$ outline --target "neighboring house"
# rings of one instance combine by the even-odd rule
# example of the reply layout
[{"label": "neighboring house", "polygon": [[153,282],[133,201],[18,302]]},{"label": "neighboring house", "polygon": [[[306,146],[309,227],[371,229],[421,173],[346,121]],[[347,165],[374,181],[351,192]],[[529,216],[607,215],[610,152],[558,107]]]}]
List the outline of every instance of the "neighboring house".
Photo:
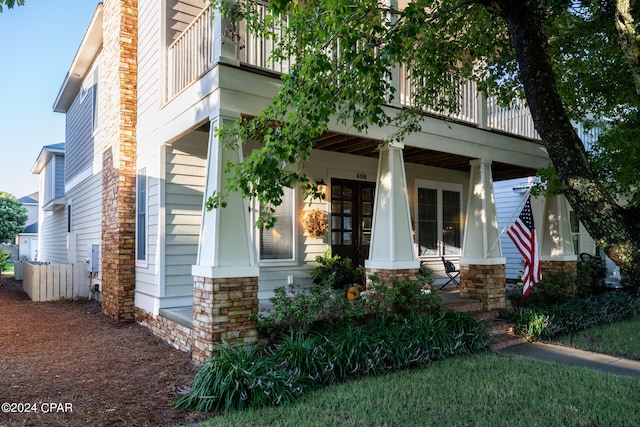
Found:
[{"label": "neighboring house", "polygon": [[[494,181],[527,177],[550,162],[544,148],[537,139],[525,109],[499,110],[492,101],[478,95],[472,83],[464,86],[469,100],[460,114],[446,121],[426,115],[420,132],[408,136],[404,142],[378,151],[378,141],[392,133],[392,129],[372,130],[365,136],[346,126],[334,125],[317,143],[306,170],[313,179],[327,183],[326,200],[312,203],[330,214],[330,230],[324,238],[313,238],[301,228],[300,217],[308,205],[298,188],[285,189],[284,203],[277,209],[278,225],[273,231],[253,228],[255,203],[232,196],[226,209],[207,211],[204,206],[207,196],[224,185],[222,170],[227,159],[240,159],[244,153],[223,151],[214,127],[259,113],[277,91],[280,73],[288,64],[266,65],[267,45],[241,30],[239,41],[226,38],[225,21],[199,0],[106,0],[99,4],[55,101],[54,111],[66,113],[65,198],[56,205],[66,220],[57,230],[69,240],[67,258],[80,263],[92,250],[99,259],[95,277],[100,283],[103,312],[119,321],[139,321],[183,351],[192,350],[195,361],[209,356],[213,343],[252,341],[257,336],[250,316],[257,310],[259,300],[271,296],[275,287],[289,283],[308,284],[315,257],[331,247],[333,253],[347,256],[383,277],[415,278],[421,261],[433,269],[440,283],[444,279],[442,255],[460,266],[462,295],[481,298],[486,308],[505,307],[505,262],[499,242],[498,220],[493,194]],[[411,89],[407,79],[394,81],[401,96],[393,108],[399,108]],[[41,232],[63,236],[41,226]],[[570,258],[560,257],[559,263],[571,262]]]},{"label": "neighboring house", "polygon": [[66,223],[64,179],[65,175],[65,142],[44,146],[41,150],[32,169],[32,173],[39,175],[39,192],[40,198],[38,220],[38,228],[40,235],[38,243],[38,261],[56,263],[67,263],[68,257],[66,246]]},{"label": "neighboring house", "polygon": [[16,236],[16,241],[19,247],[19,259],[26,259],[30,261],[36,261],[38,258],[38,237],[39,193],[36,192],[18,199],[23,205],[26,208],[28,216],[24,230]]}]

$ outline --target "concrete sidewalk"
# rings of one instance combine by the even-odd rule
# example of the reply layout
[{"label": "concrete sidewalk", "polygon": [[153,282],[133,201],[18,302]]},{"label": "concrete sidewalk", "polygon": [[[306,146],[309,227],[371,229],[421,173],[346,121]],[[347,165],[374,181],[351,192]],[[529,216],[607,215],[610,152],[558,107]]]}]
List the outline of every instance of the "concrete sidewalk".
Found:
[{"label": "concrete sidewalk", "polygon": [[542,360],[577,366],[581,366],[599,370],[615,374],[640,378],[640,361],[633,360],[597,353],[570,348],[551,344],[537,342],[521,344],[506,348],[499,352],[505,354],[512,354]]}]

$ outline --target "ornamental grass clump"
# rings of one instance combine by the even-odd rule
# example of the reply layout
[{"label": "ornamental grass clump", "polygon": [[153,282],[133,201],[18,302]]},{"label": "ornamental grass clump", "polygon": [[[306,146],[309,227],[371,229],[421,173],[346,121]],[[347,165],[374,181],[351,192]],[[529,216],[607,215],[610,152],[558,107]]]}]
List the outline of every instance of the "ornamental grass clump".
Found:
[{"label": "ornamental grass clump", "polygon": [[306,290],[293,285],[275,290],[272,309],[258,317],[259,329],[271,333],[269,346],[261,347],[231,348],[225,345],[218,348],[218,353],[203,364],[192,383],[174,403],[180,408],[204,411],[221,411],[277,405],[293,402],[302,394],[318,388],[357,377],[376,375],[395,370],[413,367],[454,355],[465,354],[488,348],[490,339],[485,323],[467,314],[443,309],[441,300],[434,291],[419,280],[415,282],[394,281],[395,292],[388,291],[387,285],[374,281],[371,289],[376,304],[362,298],[350,302],[344,294],[322,285],[316,285]]},{"label": "ornamental grass clump", "polygon": [[635,296],[622,291],[614,291],[598,295],[594,295],[584,298],[575,298],[562,303],[546,305],[529,305],[525,307],[521,307],[511,312],[502,314],[504,318],[514,325],[514,332],[530,340],[541,339],[548,339],[561,334],[572,334],[594,326],[631,318],[640,314],[640,299]]},{"label": "ornamental grass clump", "polygon": [[310,383],[300,376],[300,371],[281,364],[261,348],[256,346],[234,348],[225,344],[218,347],[218,354],[205,361],[199,369],[191,386],[181,391],[182,395],[173,402],[178,408],[202,411],[216,411],[233,410],[278,405],[295,401],[304,391],[303,385]]},{"label": "ornamental grass clump", "polygon": [[225,345],[218,348],[219,353],[206,361],[198,371],[193,382],[174,403],[179,408],[203,411],[222,411],[278,405],[294,402],[304,393],[328,385],[358,377],[382,374],[386,372],[418,366],[450,356],[470,353],[488,347],[490,339],[484,323],[466,314],[445,310],[438,315],[414,315],[404,318],[376,314],[357,322],[344,323],[333,321],[323,323],[311,331],[283,337],[265,348],[259,347],[232,348]]}]

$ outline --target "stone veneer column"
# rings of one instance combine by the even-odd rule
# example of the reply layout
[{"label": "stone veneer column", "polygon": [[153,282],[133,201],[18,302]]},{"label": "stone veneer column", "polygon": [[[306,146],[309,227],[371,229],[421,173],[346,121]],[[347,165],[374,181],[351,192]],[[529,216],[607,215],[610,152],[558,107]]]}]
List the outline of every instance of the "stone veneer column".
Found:
[{"label": "stone veneer column", "polygon": [[201,363],[212,355],[213,343],[227,343],[232,346],[255,343],[257,339],[256,321],[255,317],[258,311],[258,277],[214,278],[194,277],[194,296],[192,328],[192,336],[193,342],[192,355],[194,362]]},{"label": "stone veneer column", "polygon": [[[192,330],[193,346],[192,357],[198,364],[210,356],[215,345],[224,341],[232,345],[257,341],[256,321],[251,317],[258,312],[258,281],[259,269],[256,264],[254,249],[251,238],[251,227],[248,206],[238,193],[229,194],[226,207],[210,210],[204,210],[198,252],[197,264],[191,267],[194,283]],[[226,112],[224,117],[219,113],[211,118],[211,125],[207,163],[205,194],[209,195],[224,188],[226,180],[223,170],[228,160],[242,160],[240,145],[232,149],[224,149],[215,131],[221,122],[235,120],[233,112]]]},{"label": "stone veneer column", "polygon": [[120,322],[133,321],[135,316],[134,303],[135,281],[135,196],[136,162],[137,76],[137,0],[105,0],[103,20],[103,49],[100,65],[99,124],[104,140],[103,154],[102,209],[102,309],[105,314]]},{"label": "stone veneer column", "polygon": [[492,178],[491,161],[484,159],[477,159],[470,162],[471,167],[470,176],[469,194],[467,206],[462,256],[459,260],[460,268],[460,295],[464,297],[479,298],[483,304],[484,309],[489,310],[506,307],[506,259],[502,257],[498,229]]},{"label": "stone veneer column", "polygon": [[502,264],[466,264],[460,263],[460,284],[461,296],[480,299],[485,310],[491,310],[505,308],[506,304],[506,265]]}]

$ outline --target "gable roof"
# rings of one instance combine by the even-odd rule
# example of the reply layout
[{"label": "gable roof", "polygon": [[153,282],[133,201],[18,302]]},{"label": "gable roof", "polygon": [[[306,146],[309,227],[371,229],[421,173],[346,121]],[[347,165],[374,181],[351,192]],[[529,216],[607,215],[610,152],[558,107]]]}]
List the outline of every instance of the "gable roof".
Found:
[{"label": "gable roof", "polygon": [[66,113],[68,109],[71,105],[85,77],[102,45],[103,37],[103,3],[98,4],[86,32],[79,46],[74,58],[62,84],[53,106],[54,112],[59,112]]},{"label": "gable roof", "polygon": [[25,227],[22,233],[25,234],[37,234],[38,232],[38,224],[39,223],[35,222]]},{"label": "gable roof", "polygon": [[49,161],[53,155],[58,154],[65,155],[65,142],[61,143],[53,144],[42,147],[41,152],[40,152],[32,169],[32,174],[39,174],[43,169]]},{"label": "gable roof", "polygon": [[20,198],[17,200],[23,204],[37,204],[38,202],[39,201],[29,196],[25,196]]}]

